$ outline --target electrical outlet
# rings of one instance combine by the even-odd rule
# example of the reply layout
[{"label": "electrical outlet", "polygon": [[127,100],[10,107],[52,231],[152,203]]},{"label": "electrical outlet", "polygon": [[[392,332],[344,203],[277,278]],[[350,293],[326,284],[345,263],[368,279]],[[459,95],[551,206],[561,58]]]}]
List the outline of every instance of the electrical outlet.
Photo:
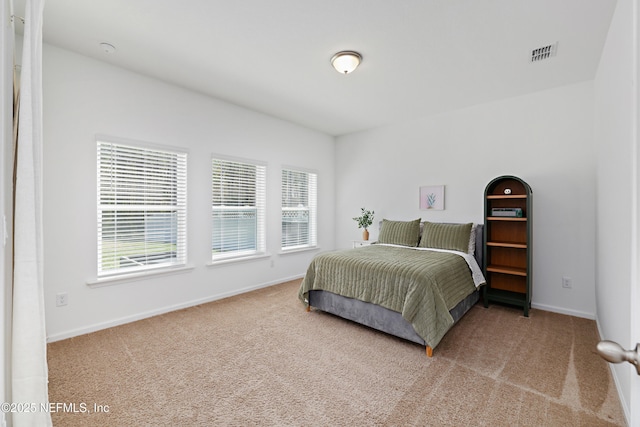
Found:
[{"label": "electrical outlet", "polygon": [[563,277],[562,280],[562,287],[564,288],[568,288],[568,289],[572,288],[572,279],[568,277]]},{"label": "electrical outlet", "polygon": [[66,306],[68,303],[68,293],[59,293],[57,294],[56,295],[56,305],[57,307]]}]

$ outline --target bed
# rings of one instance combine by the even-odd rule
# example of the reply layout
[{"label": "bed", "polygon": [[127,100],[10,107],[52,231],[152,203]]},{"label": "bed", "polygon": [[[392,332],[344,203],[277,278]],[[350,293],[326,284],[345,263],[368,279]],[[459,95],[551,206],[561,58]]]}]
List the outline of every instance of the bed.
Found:
[{"label": "bed", "polygon": [[446,333],[479,299],[478,287],[485,283],[480,267],[482,263],[483,224],[462,224],[423,222],[419,219],[412,221],[392,221],[384,219],[381,223],[379,240],[371,245],[353,249],[333,251],[319,254],[311,261],[297,295],[310,311],[312,307],[425,346],[427,355],[431,357],[434,349]]}]

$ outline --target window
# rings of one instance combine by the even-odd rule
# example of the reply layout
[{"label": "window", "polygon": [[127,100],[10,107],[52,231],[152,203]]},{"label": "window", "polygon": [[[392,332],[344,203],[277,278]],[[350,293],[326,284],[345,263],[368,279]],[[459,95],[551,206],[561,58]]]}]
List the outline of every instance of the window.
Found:
[{"label": "window", "polygon": [[316,227],[317,183],[317,174],[298,170],[283,169],[282,174],[282,238],[281,242],[283,250],[299,249],[309,247],[313,247],[317,245]]},{"label": "window", "polygon": [[250,256],[265,252],[265,222],[266,166],[255,162],[226,159],[216,156],[212,161],[212,261],[228,258]]},{"label": "window", "polygon": [[186,264],[186,175],[187,153],[121,143],[99,140],[97,144],[98,164],[98,277],[103,276],[148,270],[163,267]]}]

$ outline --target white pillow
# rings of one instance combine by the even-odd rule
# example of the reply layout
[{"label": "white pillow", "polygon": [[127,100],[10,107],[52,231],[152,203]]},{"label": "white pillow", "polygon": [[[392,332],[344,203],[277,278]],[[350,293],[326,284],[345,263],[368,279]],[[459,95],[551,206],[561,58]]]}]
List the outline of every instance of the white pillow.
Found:
[{"label": "white pillow", "polygon": [[472,227],[471,228],[470,237],[469,241],[468,254],[475,256],[476,238],[476,234],[477,224],[473,223]]}]

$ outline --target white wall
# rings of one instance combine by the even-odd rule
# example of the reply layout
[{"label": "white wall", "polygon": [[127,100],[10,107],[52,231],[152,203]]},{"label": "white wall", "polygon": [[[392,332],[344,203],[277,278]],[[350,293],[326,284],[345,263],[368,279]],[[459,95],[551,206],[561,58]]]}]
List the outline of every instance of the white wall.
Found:
[{"label": "white wall", "polygon": [[[633,125],[632,108],[634,101],[633,72],[634,68],[633,57],[633,9],[631,0],[619,0],[616,8],[595,81],[595,139],[597,150],[597,197],[596,282],[597,318],[602,338],[615,341],[628,348],[632,348],[630,303],[631,289],[632,243],[631,236],[632,218],[633,143]],[[630,365],[611,365],[621,392],[622,403],[628,418],[630,401],[630,378],[633,374]]]},{"label": "white wall", "polygon": [[[202,301],[213,299],[303,275],[314,252],[280,255],[280,170],[283,165],[304,167],[318,171],[318,242],[321,249],[332,249],[334,245],[334,139],[329,136],[207,97],[45,44],[43,65],[44,105],[44,238],[46,321],[49,340],[56,340]],[[195,269],[184,273],[156,277],[96,288],[89,287],[86,282],[96,277],[96,133],[186,148],[188,153],[188,259]],[[272,254],[270,259],[210,267],[210,237],[211,153],[243,157],[267,162],[267,251]],[[63,307],[55,307],[55,294],[68,292],[69,304]]]},{"label": "white wall", "polygon": [[[352,219],[363,206],[376,211],[376,221],[383,219],[414,219],[419,217],[430,221],[483,222],[483,195],[486,184],[495,177],[506,174],[518,176],[530,184],[533,190],[533,305],[537,307],[590,318],[594,317],[595,162],[593,140],[593,85],[587,82],[487,104],[337,138],[336,148],[336,247],[347,247],[352,239],[358,239],[361,233]],[[445,211],[420,211],[418,205],[418,192],[421,185],[445,185]],[[563,275],[573,279],[573,289],[562,289],[561,282]],[[375,229],[371,238],[378,237]]]}]

